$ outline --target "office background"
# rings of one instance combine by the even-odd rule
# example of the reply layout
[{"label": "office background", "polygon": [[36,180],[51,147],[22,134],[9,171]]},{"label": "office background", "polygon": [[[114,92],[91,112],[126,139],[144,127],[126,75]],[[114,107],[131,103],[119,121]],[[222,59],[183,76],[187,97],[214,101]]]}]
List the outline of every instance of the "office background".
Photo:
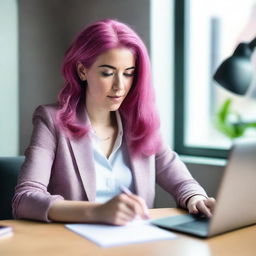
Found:
[{"label": "office background", "polygon": [[[60,68],[64,53],[73,38],[81,28],[93,21],[104,18],[115,18],[128,24],[135,29],[142,38],[147,46],[151,56],[154,80],[157,96],[157,102],[162,123],[162,131],[166,140],[172,147],[173,141],[173,72],[173,0],[130,0],[126,1],[118,0],[32,0],[1,0],[0,5],[0,28],[1,32],[0,43],[0,135],[1,139],[0,150],[0,156],[9,156],[22,155],[29,142],[32,130],[31,120],[33,112],[37,105],[54,102],[63,82],[61,77]],[[221,160],[205,159],[189,157],[182,157],[192,174],[206,189],[210,196],[215,196],[225,162]],[[169,207],[174,205],[164,191],[157,187],[156,207]]]}]

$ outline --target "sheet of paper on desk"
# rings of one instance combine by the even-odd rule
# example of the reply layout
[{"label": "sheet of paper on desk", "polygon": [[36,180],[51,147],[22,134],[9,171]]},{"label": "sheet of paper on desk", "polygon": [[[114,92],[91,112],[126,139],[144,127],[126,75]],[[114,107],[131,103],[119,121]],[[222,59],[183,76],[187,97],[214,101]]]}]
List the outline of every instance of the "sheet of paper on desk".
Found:
[{"label": "sheet of paper on desk", "polygon": [[149,222],[140,220],[136,220],[124,226],[115,226],[100,224],[70,224],[64,225],[69,229],[88,239],[102,247],[107,247],[137,243],[146,242],[165,239],[173,239],[177,236],[168,231],[159,228],[150,224]]}]

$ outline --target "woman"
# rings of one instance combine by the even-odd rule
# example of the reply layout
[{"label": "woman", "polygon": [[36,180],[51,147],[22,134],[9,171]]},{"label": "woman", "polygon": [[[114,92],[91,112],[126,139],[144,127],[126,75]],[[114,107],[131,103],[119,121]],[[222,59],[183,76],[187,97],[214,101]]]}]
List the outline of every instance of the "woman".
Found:
[{"label": "woman", "polygon": [[[26,218],[44,221],[85,222],[101,222],[119,225],[123,225],[132,220],[138,215],[144,218],[148,218],[148,207],[152,207],[155,193],[155,182],[159,183],[164,189],[174,196],[179,206],[188,209],[190,213],[202,213],[210,217],[214,206],[214,199],[208,197],[200,185],[193,179],[183,163],[179,160],[178,156],[164,144],[159,133],[159,118],[155,109],[153,88],[151,82],[150,63],[146,48],[136,33],[126,25],[117,21],[108,19],[94,23],[82,31],[75,39],[66,53],[63,65],[63,74],[66,82],[64,88],[60,92],[57,104],[39,106],[34,113],[33,120],[34,128],[30,144],[26,151],[26,158],[21,170],[13,201],[13,213],[16,218]],[[121,186],[128,188],[130,192],[122,193]]]}]

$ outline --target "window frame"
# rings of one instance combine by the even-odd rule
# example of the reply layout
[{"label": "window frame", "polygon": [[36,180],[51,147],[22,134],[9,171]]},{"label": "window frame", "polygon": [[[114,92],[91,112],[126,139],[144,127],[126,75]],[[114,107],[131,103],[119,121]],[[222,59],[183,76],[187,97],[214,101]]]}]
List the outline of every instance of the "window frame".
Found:
[{"label": "window frame", "polygon": [[186,13],[186,8],[188,8],[189,3],[185,0],[175,0],[174,3],[174,41],[174,106],[174,116],[175,120],[174,125],[174,150],[178,153],[182,155],[186,155],[206,157],[221,158],[227,158],[229,150],[212,148],[202,147],[194,147],[186,146],[184,142],[185,140],[185,131],[184,127],[185,123],[185,83],[185,65],[186,67],[185,58],[186,60],[185,51],[185,35]]}]

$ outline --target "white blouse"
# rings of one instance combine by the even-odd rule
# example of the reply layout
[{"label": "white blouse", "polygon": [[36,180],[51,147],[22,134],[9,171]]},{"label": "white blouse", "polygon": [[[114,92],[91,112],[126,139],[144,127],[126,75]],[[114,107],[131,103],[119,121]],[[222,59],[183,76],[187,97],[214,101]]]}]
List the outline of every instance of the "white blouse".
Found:
[{"label": "white blouse", "polygon": [[118,111],[116,111],[116,115],[118,128],[118,134],[111,153],[108,159],[101,151],[99,145],[100,141],[94,132],[92,132],[92,139],[94,159],[96,175],[96,202],[105,202],[109,200],[113,197],[121,193],[120,185],[124,186],[128,188],[133,192],[135,192],[133,178],[130,166],[130,162],[128,153],[127,148],[123,140],[123,130],[122,123],[120,115]]}]

